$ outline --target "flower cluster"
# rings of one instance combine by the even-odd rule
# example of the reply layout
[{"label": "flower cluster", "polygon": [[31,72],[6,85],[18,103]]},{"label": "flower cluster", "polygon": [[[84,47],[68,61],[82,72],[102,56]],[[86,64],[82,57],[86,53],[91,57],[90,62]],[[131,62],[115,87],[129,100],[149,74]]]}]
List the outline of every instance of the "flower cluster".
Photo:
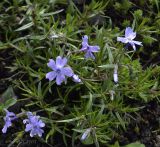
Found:
[{"label": "flower cluster", "polygon": [[[64,81],[65,83],[67,82],[67,78],[69,77],[73,79],[73,81],[78,83],[82,81],[76,73],[75,75],[71,67],[67,65],[68,60],[65,57],[57,56],[55,62],[53,59],[49,59],[49,62],[47,63],[48,67],[52,69],[52,71],[48,72],[46,75],[46,80],[47,78],[50,82],[51,81],[55,79],[57,85],[61,85]],[[35,116],[37,115],[32,114],[32,112],[27,112],[27,116],[28,118],[23,120],[23,123],[26,124],[25,132],[30,132],[30,136],[32,137],[36,135],[38,135],[40,138],[44,132],[45,131],[41,128],[45,127],[45,123],[40,119],[40,116]],[[128,27],[127,27],[125,31],[125,37],[117,37],[117,41],[119,41],[126,44],[130,44],[133,48],[135,50],[136,50],[136,46],[134,45],[138,45],[142,46],[142,42],[137,41],[133,40],[136,36],[136,32],[133,32],[132,28]],[[80,50],[80,51],[85,52],[85,58],[88,58],[95,59],[94,53],[99,51],[100,49],[100,47],[96,45],[94,46],[89,45],[88,42],[88,37],[86,34],[83,38],[82,36],[82,47]],[[1,132],[6,133],[8,128],[11,126],[12,126],[12,121],[16,118],[17,118],[15,113],[11,112],[7,111],[9,110],[4,109],[6,113],[6,115],[4,118],[5,123],[3,128]],[[118,66],[116,63],[114,67],[113,79],[115,83],[118,83]],[[82,135],[81,139],[82,141],[86,139],[90,134],[91,132],[91,128],[89,128],[85,130],[85,131]],[[114,91],[110,91],[111,99],[112,101],[114,98],[115,91],[114,93]]]},{"label": "flower cluster", "polygon": [[[77,76],[79,75],[74,74],[73,69],[72,71],[71,67],[67,66],[67,60],[65,57],[63,58],[60,56],[58,56],[55,62],[53,59],[49,59],[49,62],[47,63],[48,67],[52,69],[53,71],[47,73],[46,75],[46,79],[49,79],[49,81],[56,79],[56,84],[61,86],[62,82],[67,82],[66,78],[68,77],[72,77],[74,82],[81,82],[81,79]],[[136,36],[136,32],[133,32],[133,29],[129,27],[127,27],[125,31],[125,37],[117,37],[117,41],[119,41],[126,44],[130,44],[133,48],[135,50],[136,50],[136,46],[134,45],[138,45],[142,46],[142,42],[137,41],[133,40]],[[89,45],[88,42],[88,36],[86,35],[82,37],[82,48],[79,50],[85,52],[85,58],[90,58],[95,59],[94,53],[99,51],[100,49],[100,47],[96,45],[94,46]],[[117,69],[118,71],[118,66],[116,65],[114,69],[113,78],[115,83],[119,82],[118,81],[118,76]]]},{"label": "flower cluster", "polygon": [[[41,119],[40,121],[40,116],[33,115],[32,112],[27,112],[27,115],[28,119],[24,119],[23,122],[25,125],[26,123],[26,127],[25,131],[28,132],[30,131],[30,136],[32,137],[36,135],[38,135],[40,137],[43,135],[41,134],[45,132],[40,128],[43,128],[45,125],[43,121]],[[11,125],[12,126],[11,120],[12,121],[16,118],[17,118],[15,114],[15,113],[7,111],[9,110],[4,109],[6,113],[6,116],[4,118],[5,124],[2,130],[3,133],[6,133],[7,131],[7,127],[8,129]]]}]

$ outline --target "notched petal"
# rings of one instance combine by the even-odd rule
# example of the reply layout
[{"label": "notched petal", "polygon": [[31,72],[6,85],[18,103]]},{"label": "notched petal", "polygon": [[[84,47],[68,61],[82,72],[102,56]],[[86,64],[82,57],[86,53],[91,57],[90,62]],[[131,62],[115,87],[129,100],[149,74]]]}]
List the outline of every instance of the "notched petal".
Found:
[{"label": "notched petal", "polygon": [[89,46],[89,50],[92,52],[98,52],[100,49],[100,47],[98,46]]},{"label": "notched petal", "polygon": [[46,79],[50,79],[48,80],[50,81],[54,80],[57,75],[55,71],[50,71],[52,72],[48,72],[46,75]]},{"label": "notched petal", "polygon": [[83,39],[82,44],[82,48],[84,48],[88,46],[88,36],[86,34],[83,38],[82,36],[82,41]]},{"label": "notched petal", "polygon": [[65,66],[67,63],[67,58],[64,57],[63,59],[61,56],[58,56],[56,59],[56,64],[57,68],[61,68]]},{"label": "notched petal", "polygon": [[124,37],[117,37],[117,41],[119,41],[123,43],[128,43],[128,39]]},{"label": "notched petal", "polygon": [[88,51],[87,51],[85,55],[85,58],[90,58],[95,59],[95,58],[92,52]]},{"label": "notched petal", "polygon": [[49,59],[49,63],[48,61],[47,66],[53,70],[56,70],[56,65],[54,60],[53,59]]},{"label": "notched petal", "polygon": [[64,67],[62,70],[62,74],[64,74],[66,76],[71,77],[73,74],[73,72],[71,68],[69,67]]},{"label": "notched petal", "polygon": [[65,76],[62,74],[58,74],[60,75],[57,75],[56,79],[56,83],[57,85],[61,85],[64,80],[65,82]]}]

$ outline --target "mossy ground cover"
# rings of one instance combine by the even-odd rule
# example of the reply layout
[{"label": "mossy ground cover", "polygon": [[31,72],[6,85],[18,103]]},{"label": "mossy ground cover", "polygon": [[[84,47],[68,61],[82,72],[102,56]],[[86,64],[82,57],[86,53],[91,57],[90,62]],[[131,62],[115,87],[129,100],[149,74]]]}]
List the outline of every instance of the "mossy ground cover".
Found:
[{"label": "mossy ground cover", "polygon": [[[0,117],[0,128],[3,129],[5,122],[3,118],[6,116],[6,109],[15,113],[17,118],[10,122],[13,124],[8,128],[6,133],[0,133],[0,146],[58,146],[79,147],[83,146],[110,147],[119,147],[123,146],[130,147],[156,147],[160,146],[160,108],[159,104],[160,90],[160,45],[159,41],[160,35],[160,0],[57,0],[4,0],[0,2]],[[26,123],[31,123],[26,120],[28,112],[32,112],[35,120],[37,115],[40,119],[44,124],[42,136],[37,134],[32,136],[30,131],[26,131]],[[134,44],[117,41],[117,37],[126,37],[124,35],[126,28],[130,28],[137,34],[133,39],[142,43],[142,45],[136,45],[136,50],[133,49]],[[55,78],[47,76],[47,73],[56,70],[57,74]],[[65,70],[58,80],[56,79],[61,71]],[[84,36],[88,36],[88,45],[84,40]],[[57,60],[61,57],[63,59],[63,63]],[[53,63],[57,58],[56,65]],[[86,58],[89,56],[93,58]]]}]

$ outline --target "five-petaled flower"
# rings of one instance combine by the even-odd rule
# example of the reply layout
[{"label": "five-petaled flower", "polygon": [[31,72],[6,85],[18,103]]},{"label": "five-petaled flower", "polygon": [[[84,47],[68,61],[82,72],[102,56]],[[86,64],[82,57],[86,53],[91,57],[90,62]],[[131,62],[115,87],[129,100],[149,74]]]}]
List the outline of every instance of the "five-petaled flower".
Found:
[{"label": "five-petaled flower", "polygon": [[81,47],[80,51],[84,51],[85,53],[85,58],[90,58],[95,59],[93,52],[94,54],[94,52],[98,52],[100,48],[99,46],[90,46],[88,43],[88,37],[86,34],[83,38],[82,36],[82,41],[83,39],[82,44],[82,49]]},{"label": "five-petaled flower", "polygon": [[45,124],[42,120],[38,119],[41,117],[39,116],[33,115],[32,112],[27,112],[28,119],[23,120],[23,123],[27,125],[26,126],[25,131],[28,132],[30,131],[30,136],[32,137],[36,135],[38,135],[40,137],[43,135],[41,134],[45,132],[41,129],[41,128],[45,126]]},{"label": "five-petaled flower", "polygon": [[50,59],[47,65],[49,65],[47,66],[53,70],[53,71],[50,72],[46,74],[46,78],[50,80],[48,81],[51,81],[55,79],[56,77],[56,83],[57,85],[61,85],[61,84],[64,80],[66,83],[66,77],[71,77],[73,76],[73,72],[71,68],[70,67],[66,67],[67,61],[67,59],[65,58],[61,58],[63,57],[59,56],[56,58],[56,62],[52,59]]},{"label": "five-petaled flower", "polygon": [[138,45],[142,46],[142,42],[132,40],[136,37],[136,32],[133,32],[133,29],[129,27],[127,27],[125,31],[125,37],[117,37],[117,41],[119,41],[126,44],[130,44],[133,48],[135,51],[136,49],[135,43],[137,45]]},{"label": "five-petaled flower", "polygon": [[3,133],[6,133],[7,131],[7,127],[8,129],[11,125],[12,127],[12,122],[11,121],[15,119],[16,118],[17,118],[15,114],[16,113],[10,112],[6,109],[3,110],[6,112],[6,116],[4,118],[5,124],[2,130]]}]

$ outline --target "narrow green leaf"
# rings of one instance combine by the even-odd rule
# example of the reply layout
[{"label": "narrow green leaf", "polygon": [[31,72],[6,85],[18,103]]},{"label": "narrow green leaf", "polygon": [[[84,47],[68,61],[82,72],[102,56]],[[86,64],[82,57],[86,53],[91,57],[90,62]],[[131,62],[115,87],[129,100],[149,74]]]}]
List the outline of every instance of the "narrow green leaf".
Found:
[{"label": "narrow green leaf", "polygon": [[43,17],[54,15],[62,12],[63,11],[65,10],[63,9],[53,12],[47,13],[45,13],[40,16],[44,16]]},{"label": "narrow green leaf", "polygon": [[107,64],[99,66],[98,65],[99,68],[110,69],[110,68],[113,69],[115,65],[113,64]]},{"label": "narrow green leaf", "polygon": [[8,100],[7,100],[4,105],[4,106],[7,110],[9,107],[14,105],[15,103],[16,105],[17,100],[18,99],[12,98]]},{"label": "narrow green leaf", "polygon": [[2,97],[2,99],[4,102],[14,97],[15,97],[15,95],[12,87],[10,87],[12,86],[8,87],[8,89],[3,93],[1,97]]},{"label": "narrow green leaf", "polygon": [[85,117],[83,116],[79,117],[76,117],[71,119],[61,120],[55,122],[68,122],[66,123],[70,122],[82,119]]},{"label": "narrow green leaf", "polygon": [[14,31],[20,31],[25,30],[29,28],[35,24],[32,22],[31,22],[27,24],[22,26],[22,27],[19,28]]},{"label": "narrow green leaf", "polygon": [[145,145],[140,143],[141,142],[134,142],[136,143],[132,143],[125,146],[123,147],[145,147]]},{"label": "narrow green leaf", "polygon": [[113,64],[114,59],[112,53],[111,49],[107,43],[106,43],[104,48],[107,48],[109,59],[110,64]]},{"label": "narrow green leaf", "polygon": [[115,113],[120,123],[124,130],[126,129],[125,124],[125,123],[122,119],[118,112]]}]

